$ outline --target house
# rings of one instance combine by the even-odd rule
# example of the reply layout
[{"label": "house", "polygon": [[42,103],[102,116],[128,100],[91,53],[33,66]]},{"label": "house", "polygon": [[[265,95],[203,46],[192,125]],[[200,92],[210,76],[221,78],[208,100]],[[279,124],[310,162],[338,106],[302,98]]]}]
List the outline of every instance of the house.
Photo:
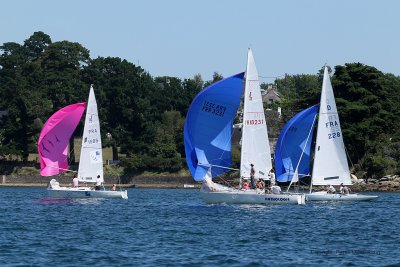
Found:
[{"label": "house", "polygon": [[282,97],[277,90],[276,86],[269,84],[267,89],[262,92],[262,100],[264,103],[271,104],[276,103],[281,101]]}]

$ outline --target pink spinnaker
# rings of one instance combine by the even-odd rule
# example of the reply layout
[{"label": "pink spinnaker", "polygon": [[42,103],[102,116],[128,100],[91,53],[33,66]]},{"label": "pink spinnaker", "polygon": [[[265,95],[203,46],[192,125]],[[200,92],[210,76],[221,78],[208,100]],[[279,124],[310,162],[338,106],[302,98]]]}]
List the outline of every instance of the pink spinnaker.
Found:
[{"label": "pink spinnaker", "polygon": [[38,150],[40,161],[40,174],[43,176],[52,176],[63,172],[68,169],[68,149],[69,141],[79,122],[82,116],[86,106],[85,102],[73,104],[61,109],[54,113],[46,122],[40,134],[38,145]]}]

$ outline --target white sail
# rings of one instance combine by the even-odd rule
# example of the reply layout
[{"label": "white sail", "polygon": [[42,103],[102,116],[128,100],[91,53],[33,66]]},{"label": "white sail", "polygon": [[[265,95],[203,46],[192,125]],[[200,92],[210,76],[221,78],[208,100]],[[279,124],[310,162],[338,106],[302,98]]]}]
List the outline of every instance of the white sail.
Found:
[{"label": "white sail", "polygon": [[312,177],[312,185],[339,185],[342,183],[347,185],[351,185],[351,180],[340,124],[337,110],[333,91],[328,72],[327,67],[325,67],[324,72],[323,82],[320,105],[316,143]]},{"label": "white sail", "polygon": [[86,182],[96,182],[97,175],[100,175],[101,181],[102,183],[104,181],[103,172],[103,165],[102,146],[101,141],[100,128],[97,105],[93,89],[91,86],[90,90],[86,113],[82,143],[80,158],[79,162],[78,177],[79,181]]},{"label": "white sail", "polygon": [[251,49],[249,49],[248,54],[244,99],[243,121],[242,134],[241,160],[240,173],[241,177],[248,178],[250,177],[250,164],[253,164],[256,172],[255,177],[258,178],[267,178],[269,172],[272,168],[271,153],[268,138],[267,128],[262,100],[258,74]]}]

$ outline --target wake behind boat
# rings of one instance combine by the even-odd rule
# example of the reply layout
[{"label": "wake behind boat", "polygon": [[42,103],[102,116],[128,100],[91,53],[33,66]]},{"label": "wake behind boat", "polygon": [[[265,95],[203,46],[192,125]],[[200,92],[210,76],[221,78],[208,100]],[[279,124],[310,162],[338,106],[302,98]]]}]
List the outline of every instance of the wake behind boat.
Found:
[{"label": "wake behind boat", "polygon": [[[305,194],[291,194],[281,193],[279,189],[272,192],[268,190],[247,189],[240,187],[242,180],[268,180],[268,173],[272,168],[272,164],[266,123],[257,71],[251,49],[249,48],[246,71],[243,117],[240,177],[239,188],[225,186],[215,183],[211,179],[228,171],[232,165],[231,153],[232,125],[238,109],[242,95],[244,73],[237,74],[209,86],[199,93],[192,102],[185,121],[184,138],[187,164],[193,177],[196,181],[202,181],[201,195],[204,201],[208,203],[262,204],[305,204]],[[255,166],[256,171],[252,170],[251,165]]]},{"label": "wake behind boat", "polygon": [[[350,173],[343,140],[341,128],[333,91],[327,68],[325,65],[318,120],[317,132],[313,165],[313,171],[311,176],[310,191],[306,196],[307,200],[314,201],[363,201],[376,199],[378,196],[355,194],[349,194],[347,186],[352,184]],[[282,130],[277,143],[275,155],[276,161],[277,181],[282,182],[290,182],[289,188],[292,183],[298,182],[300,177],[310,176],[311,150],[311,143],[318,110],[318,104],[298,113],[286,124]],[[328,191],[313,192],[312,186],[326,186],[330,188]],[[333,185],[341,186],[341,191],[339,195]]]},{"label": "wake behind boat", "polygon": [[[73,187],[63,187],[54,179],[51,180],[48,187],[48,196],[54,198],[128,198],[126,190],[107,190],[101,185],[104,181],[103,172],[103,161],[99,119],[96,100],[92,86],[90,90],[84,127],[81,152],[79,163],[78,176]],[[42,176],[53,176],[69,170],[68,167],[68,147],[69,141],[83,114],[86,104],[84,103],[79,103],[70,105],[59,110],[50,117],[45,124],[41,132],[38,143],[38,149],[40,160],[41,168],[40,172]],[[94,187],[90,186],[79,187],[77,182],[92,183]]]}]

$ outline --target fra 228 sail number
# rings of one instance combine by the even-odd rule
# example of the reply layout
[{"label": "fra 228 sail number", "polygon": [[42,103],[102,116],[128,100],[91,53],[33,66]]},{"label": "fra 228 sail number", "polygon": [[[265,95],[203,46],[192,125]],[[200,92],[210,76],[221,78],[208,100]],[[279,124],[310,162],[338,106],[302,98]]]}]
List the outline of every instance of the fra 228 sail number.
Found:
[{"label": "fra 228 sail number", "polygon": [[341,133],[339,132],[335,132],[333,133],[329,133],[328,135],[328,139],[333,139],[341,136]]}]

